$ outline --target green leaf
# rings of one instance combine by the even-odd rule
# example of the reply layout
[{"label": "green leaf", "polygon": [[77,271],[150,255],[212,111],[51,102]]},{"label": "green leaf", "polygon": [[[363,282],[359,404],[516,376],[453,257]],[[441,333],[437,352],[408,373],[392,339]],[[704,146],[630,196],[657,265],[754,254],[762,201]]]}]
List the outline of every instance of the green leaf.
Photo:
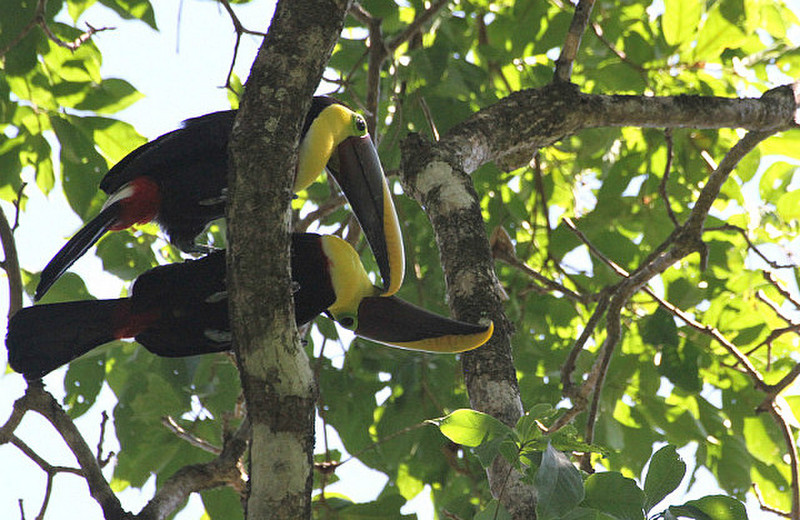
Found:
[{"label": "green leaf", "polygon": [[534,480],[537,492],[537,519],[542,520],[547,520],[561,517],[576,507],[584,498],[584,487],[580,472],[563,453],[548,445],[542,456],[542,460]]},{"label": "green leaf", "polygon": [[789,222],[800,218],[800,190],[795,190],[781,195],[777,202],[776,207],[777,213],[784,222]]},{"label": "green leaf", "polygon": [[511,516],[503,506],[496,499],[492,499],[487,506],[476,514],[473,518],[473,520],[511,520]]},{"label": "green leaf", "polygon": [[644,485],[644,491],[646,499],[644,509],[648,512],[679,486],[686,472],[686,464],[677,453],[675,445],[666,445],[652,456]]},{"label": "green leaf", "polygon": [[399,492],[406,500],[410,500],[417,496],[424,488],[425,482],[411,474],[411,469],[407,463],[402,463],[399,466],[395,481]]},{"label": "green leaf", "polygon": [[645,499],[644,493],[633,480],[625,477],[619,472],[603,472],[590,475],[585,482],[586,498],[581,505],[585,507],[594,508],[609,514],[619,520],[643,520],[645,516],[643,510]]},{"label": "green leaf", "polygon": [[73,22],[77,22],[83,12],[96,2],[96,0],[68,0],[67,2],[68,12],[73,21]]},{"label": "green leaf", "polygon": [[[75,273],[67,272],[58,279],[51,288],[40,301],[39,303],[55,303],[65,301],[83,300],[92,298],[82,278]],[[39,280],[39,274],[32,276],[30,282],[27,282],[25,289],[28,294],[33,295],[36,286]]]},{"label": "green leaf", "polygon": [[701,20],[703,12],[703,3],[693,0],[665,0],[664,5],[664,13],[661,18],[662,26],[665,40],[670,45],[676,46],[686,42],[689,42],[696,32]]},{"label": "green leaf", "polygon": [[721,453],[719,459],[717,472],[719,480],[720,486],[728,492],[733,493],[745,493],[750,486],[751,482],[751,477],[750,477],[753,458],[748,449],[744,439],[738,436],[727,436],[721,440]]},{"label": "green leaf", "polygon": [[95,349],[78,359],[70,363],[64,382],[66,392],[64,403],[68,408],[68,414],[74,419],[82,415],[93,405],[105,379],[105,354],[104,349]]},{"label": "green leaf", "polygon": [[677,327],[671,314],[659,306],[654,313],[648,318],[642,321],[642,325],[641,336],[643,341],[650,344],[654,347],[661,348],[666,345],[678,346],[679,340]]},{"label": "green leaf", "polygon": [[746,520],[748,519],[744,505],[739,501],[727,496],[719,495],[713,495],[690,501],[681,506],[670,506],[669,511],[677,516],[692,518],[698,520]]},{"label": "green leaf", "polygon": [[106,234],[97,244],[97,254],[102,260],[104,269],[109,272],[125,280],[131,280],[157,263],[152,249],[152,245],[155,240],[153,236],[140,233],[133,234],[128,231],[120,231]]},{"label": "green leaf", "polygon": [[457,444],[472,447],[476,447],[487,441],[510,435],[513,431],[502,422],[487,414],[471,409],[459,409],[443,417],[427,421],[439,427],[441,433]]},{"label": "green leaf", "polygon": [[93,199],[97,196],[99,182],[107,170],[107,164],[94,147],[94,142],[72,122],[72,118],[53,116],[49,118],[61,145],[60,155],[64,192],[71,207],[80,216],[85,219],[89,216]]},{"label": "green leaf", "polygon": [[759,190],[761,197],[764,201],[773,202],[779,198],[781,193],[784,193],[789,184],[796,169],[796,166],[783,161],[778,161],[770,165],[762,175],[759,184]]},{"label": "green leaf", "polygon": [[99,0],[100,3],[111,9],[124,19],[139,19],[146,23],[153,29],[157,29],[153,8],[148,0]]},{"label": "green leaf", "polygon": [[112,78],[103,80],[100,84],[93,84],[81,101],[76,104],[75,108],[82,110],[92,111],[105,114],[114,113],[124,109],[131,105],[143,97],[143,94],[136,90],[131,84],[124,80]]},{"label": "green leaf", "polygon": [[135,148],[145,143],[146,139],[138,133],[132,125],[112,118],[98,117],[87,117],[74,120],[75,124],[86,136],[91,136],[95,144],[112,163],[116,163]]},{"label": "green leaf", "polygon": [[405,504],[405,500],[399,495],[390,493],[382,496],[373,502],[352,504],[342,508],[338,511],[337,518],[340,520],[389,520],[395,519],[400,520],[411,520],[415,515],[405,515],[400,512],[400,508]]},{"label": "green leaf", "polygon": [[203,504],[210,520],[240,520],[244,518],[241,498],[231,487],[219,487],[217,488],[209,489],[201,492]]},{"label": "green leaf", "polygon": [[747,36],[738,26],[733,23],[723,14],[718,2],[709,12],[707,17],[701,28],[697,38],[697,43],[694,49],[694,59],[698,61],[719,61],[721,52],[727,48],[734,48],[744,40]]}]

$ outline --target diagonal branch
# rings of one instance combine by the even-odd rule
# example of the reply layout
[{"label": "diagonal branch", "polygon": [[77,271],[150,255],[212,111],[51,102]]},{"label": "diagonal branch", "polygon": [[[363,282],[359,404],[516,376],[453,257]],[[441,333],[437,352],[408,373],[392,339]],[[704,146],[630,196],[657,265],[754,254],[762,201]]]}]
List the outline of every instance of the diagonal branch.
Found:
[{"label": "diagonal branch", "polygon": [[123,510],[119,500],[113,492],[104,477],[94,453],[83,438],[75,425],[51,394],[44,390],[41,381],[30,382],[25,395],[15,403],[15,418],[17,413],[17,407],[37,412],[48,420],[59,433],[77,460],[83,475],[88,485],[91,495],[98,503],[102,509],[106,520],[121,520],[130,518],[129,514]]}]

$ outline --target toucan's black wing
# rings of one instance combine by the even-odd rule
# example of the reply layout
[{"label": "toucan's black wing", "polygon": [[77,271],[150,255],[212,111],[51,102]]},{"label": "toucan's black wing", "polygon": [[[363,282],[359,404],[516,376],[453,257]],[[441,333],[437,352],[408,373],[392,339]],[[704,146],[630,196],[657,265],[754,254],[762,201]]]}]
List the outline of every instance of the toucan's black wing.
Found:
[{"label": "toucan's black wing", "polygon": [[226,110],[212,113],[186,120],[181,128],[165,134],[135,149],[112,167],[100,183],[100,188],[108,194],[113,193],[135,178],[141,176],[148,176],[156,178],[175,176],[185,169],[195,167],[200,168],[210,160],[212,164],[226,166],[229,137],[236,114],[236,110]]}]

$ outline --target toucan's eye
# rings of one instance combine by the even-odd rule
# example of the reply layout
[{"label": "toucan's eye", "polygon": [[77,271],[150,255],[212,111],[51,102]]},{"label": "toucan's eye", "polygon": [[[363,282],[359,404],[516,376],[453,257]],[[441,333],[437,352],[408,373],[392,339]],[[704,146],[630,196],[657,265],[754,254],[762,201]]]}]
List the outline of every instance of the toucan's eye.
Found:
[{"label": "toucan's eye", "polygon": [[357,329],[357,319],[354,315],[345,314],[347,315],[340,316],[337,322],[344,327],[350,330],[354,330]]},{"label": "toucan's eye", "polygon": [[367,125],[365,119],[359,115],[354,115],[354,127],[358,136],[360,137],[367,134]]}]

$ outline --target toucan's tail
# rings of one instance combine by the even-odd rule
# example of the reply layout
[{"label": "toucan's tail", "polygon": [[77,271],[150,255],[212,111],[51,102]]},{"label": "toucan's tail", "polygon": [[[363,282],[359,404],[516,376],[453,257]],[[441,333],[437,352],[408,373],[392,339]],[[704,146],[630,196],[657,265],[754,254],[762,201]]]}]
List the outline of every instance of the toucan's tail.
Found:
[{"label": "toucan's tail", "polygon": [[34,297],[34,301],[38,301],[67,269],[93,245],[97,242],[104,233],[109,230],[112,225],[120,219],[121,206],[118,202],[102,209],[100,213],[77,232],[46,266],[42,272]]},{"label": "toucan's tail", "polygon": [[128,298],[115,300],[92,300],[40,305],[21,309],[9,321],[6,345],[10,367],[30,380],[39,378],[100,345],[125,336],[128,312],[130,304]]}]

